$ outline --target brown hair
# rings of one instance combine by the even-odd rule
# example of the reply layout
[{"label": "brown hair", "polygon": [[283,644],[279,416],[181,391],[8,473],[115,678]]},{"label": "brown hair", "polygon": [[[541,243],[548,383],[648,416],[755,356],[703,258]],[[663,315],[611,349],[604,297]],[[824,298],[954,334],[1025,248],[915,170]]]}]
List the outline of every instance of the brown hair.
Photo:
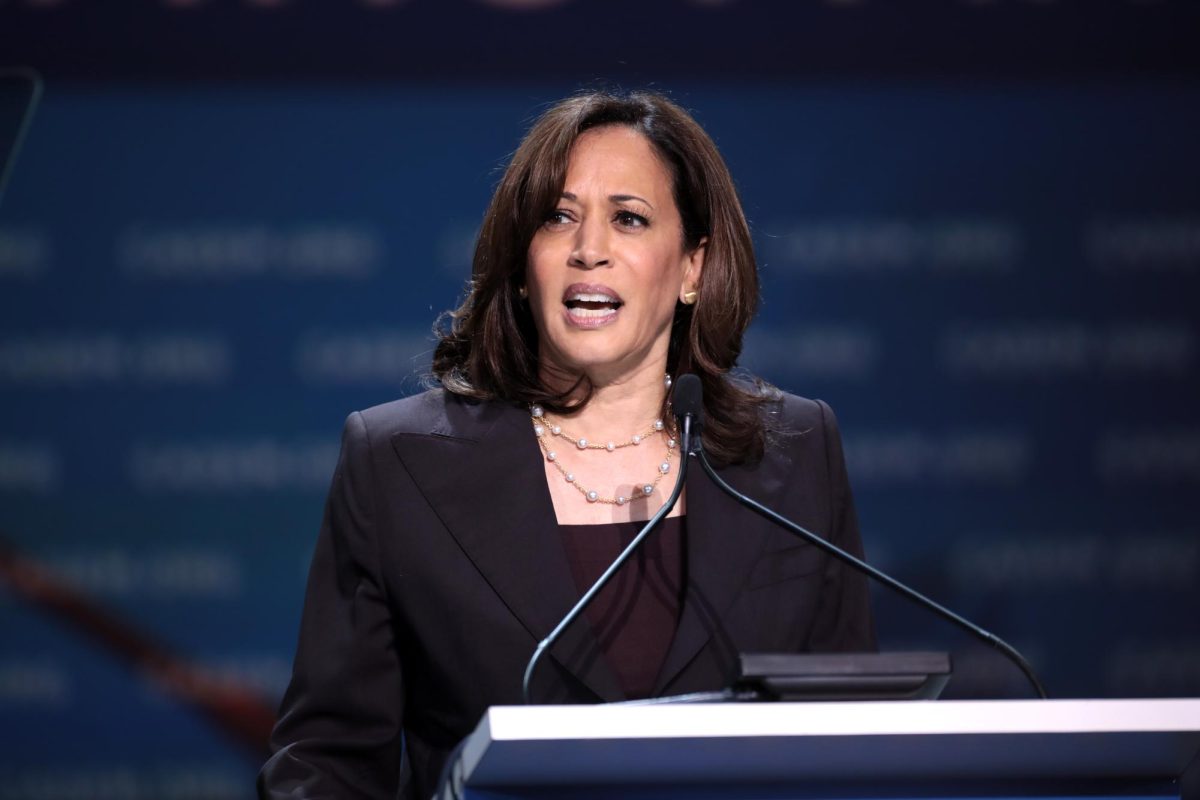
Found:
[{"label": "brown hair", "polygon": [[759,381],[743,381],[730,375],[740,353],[743,335],[758,305],[758,279],[750,233],[730,174],[713,141],[686,111],[657,92],[624,93],[592,92],[573,96],[552,106],[536,120],[507,167],[487,210],[475,248],[472,281],[460,308],[448,313],[449,326],[438,325],[439,340],[432,362],[433,375],[447,391],[468,397],[540,404],[556,413],[568,413],[586,404],[591,388],[581,401],[551,392],[538,380],[537,333],[529,307],[520,299],[530,241],[558,201],[566,175],[571,148],[581,132],[602,126],[623,124],[649,139],[673,178],[673,194],[682,222],[685,251],[693,250],[708,236],[696,305],[676,304],[667,365],[672,378],[691,371],[699,375],[703,384],[706,419],[705,447],[713,459],[730,464],[759,459],[766,440],[760,406],[779,392]]}]

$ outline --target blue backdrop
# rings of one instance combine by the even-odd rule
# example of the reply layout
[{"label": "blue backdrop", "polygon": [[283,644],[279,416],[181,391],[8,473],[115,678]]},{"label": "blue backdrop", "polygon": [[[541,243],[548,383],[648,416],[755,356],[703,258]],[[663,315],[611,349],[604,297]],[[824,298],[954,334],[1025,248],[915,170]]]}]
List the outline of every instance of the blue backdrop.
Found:
[{"label": "blue backdrop", "polygon": [[[1200,405],[1196,301],[1200,275],[1200,89],[1161,82],[962,85],[916,80],[892,85],[836,82],[776,86],[680,82],[669,89],[716,138],[737,180],[753,228],[763,279],[763,309],[748,338],[744,364],[790,391],[828,400],[838,412],[870,560],[1004,636],[1028,654],[1055,697],[1200,696]],[[472,238],[499,171],[533,115],[574,84],[289,87],[51,83],[0,212],[0,533],[19,555],[217,680],[277,702],[288,677],[306,570],[346,413],[414,391],[429,359],[433,317],[456,303],[467,275]],[[248,795],[257,756],[121,658],[16,591],[0,591],[0,797],[236,797]],[[897,598],[875,594],[884,647],[951,649],[957,661],[954,696],[1025,696],[1014,668]]]}]

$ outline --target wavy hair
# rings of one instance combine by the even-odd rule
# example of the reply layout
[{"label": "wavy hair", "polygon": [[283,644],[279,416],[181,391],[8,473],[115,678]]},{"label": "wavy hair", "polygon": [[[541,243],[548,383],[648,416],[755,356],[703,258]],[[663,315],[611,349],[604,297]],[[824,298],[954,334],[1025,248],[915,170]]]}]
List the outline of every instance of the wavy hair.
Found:
[{"label": "wavy hair", "polygon": [[[705,259],[694,306],[677,303],[670,336],[668,371],[674,377],[692,371],[702,380],[706,418],[705,450],[723,464],[756,461],[763,453],[766,435],[762,406],[780,393],[762,381],[743,379],[732,374],[759,298],[758,278],[750,232],[731,176],[713,141],[687,111],[660,94],[643,91],[620,93],[603,91],[578,94],[553,105],[537,119],[509,162],[487,209],[475,247],[471,282],[460,307],[443,315],[435,327],[439,339],[432,361],[433,376],[446,391],[469,398],[538,404],[564,415],[583,408],[592,392],[582,375],[574,388],[562,394],[551,392],[538,378],[538,334],[528,305],[520,297],[531,239],[561,197],[572,146],[583,131],[609,125],[624,125],[645,136],[672,175],[674,200],[681,216],[685,251],[693,250],[707,237]],[[586,390],[580,398],[574,393],[581,384]]]}]

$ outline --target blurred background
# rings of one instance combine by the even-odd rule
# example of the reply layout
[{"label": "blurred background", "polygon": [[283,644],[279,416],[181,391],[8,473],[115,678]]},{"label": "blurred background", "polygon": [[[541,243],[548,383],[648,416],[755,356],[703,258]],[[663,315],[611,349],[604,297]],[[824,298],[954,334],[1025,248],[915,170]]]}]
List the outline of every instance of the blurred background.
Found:
[{"label": "blurred background", "polygon": [[[306,571],[346,414],[417,390],[433,345],[430,324],[461,295],[476,227],[506,159],[543,106],[581,87],[658,88],[691,110],[718,142],[738,182],[758,248],[765,302],[747,340],[744,364],[790,391],[827,400],[838,411],[869,558],[1023,649],[1056,698],[1200,696],[1200,54],[1200,5],[1180,0],[943,0],[939,2],[668,0],[595,4],[578,0],[166,0],[102,4],[71,0],[0,0],[0,66],[35,68],[43,88],[0,203],[0,798],[248,798],[272,717],[289,675]],[[950,649],[957,663],[952,697],[1026,697],[1029,691],[1011,665],[904,601],[875,593],[883,647]],[[13,72],[1,79],[0,144],[14,144],[29,81]]]}]

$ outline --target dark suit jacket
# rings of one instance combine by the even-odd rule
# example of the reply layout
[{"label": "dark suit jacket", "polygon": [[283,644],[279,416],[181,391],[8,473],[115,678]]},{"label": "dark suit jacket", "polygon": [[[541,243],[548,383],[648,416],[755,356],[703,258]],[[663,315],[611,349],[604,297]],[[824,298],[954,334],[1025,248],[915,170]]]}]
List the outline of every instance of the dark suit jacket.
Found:
[{"label": "dark suit jacket", "polygon": [[[339,461],[311,568],[293,675],[272,740],[275,753],[259,775],[259,792],[268,797],[397,797],[430,797],[447,754],[492,704],[520,704],[522,673],[532,651],[579,597],[565,557],[528,410],[511,404],[470,402],[436,390],[353,414],[347,419]],[[738,652],[873,651],[874,637],[865,580],[813,546],[805,544],[720,494],[698,467],[687,476],[687,587],[678,627],[657,683],[658,695],[723,688],[734,673]],[[780,428],[759,464],[726,467],[722,475],[736,487],[854,553],[862,551],[834,415],[824,403],[786,395],[773,410]],[[579,619],[542,661],[532,685],[535,703],[591,703],[624,699],[585,619]]]}]

